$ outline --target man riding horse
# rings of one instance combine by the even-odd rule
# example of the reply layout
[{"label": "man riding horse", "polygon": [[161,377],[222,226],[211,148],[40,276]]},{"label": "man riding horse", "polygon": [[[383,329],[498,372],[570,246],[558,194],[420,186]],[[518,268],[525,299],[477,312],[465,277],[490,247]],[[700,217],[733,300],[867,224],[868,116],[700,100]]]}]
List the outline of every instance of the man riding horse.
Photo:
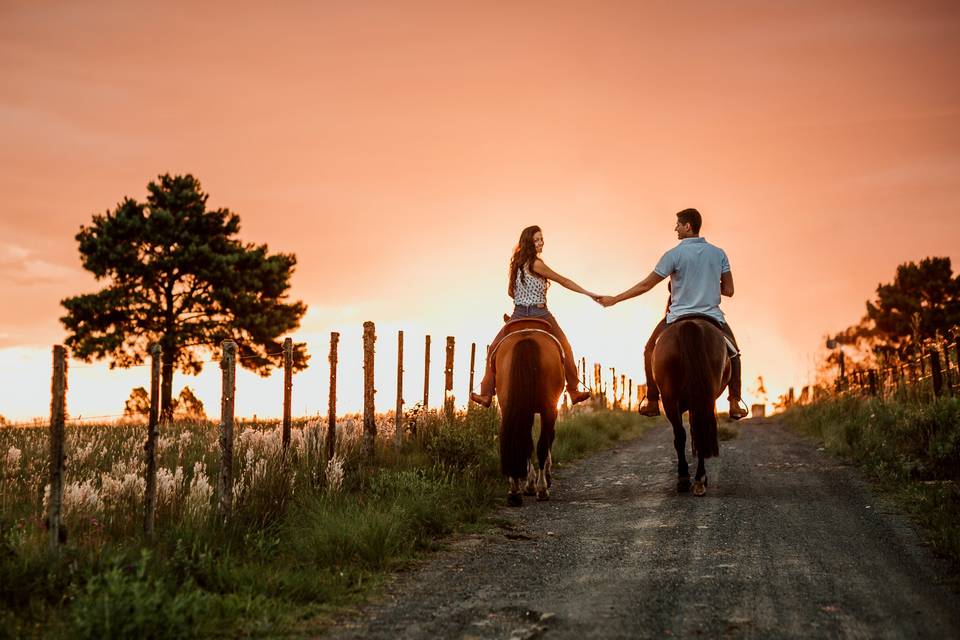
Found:
[{"label": "man riding horse", "polygon": [[[724,251],[699,236],[702,220],[701,214],[696,209],[688,208],[677,213],[676,233],[680,243],[663,255],[651,273],[640,282],[616,296],[602,296],[596,299],[604,306],[608,307],[647,292],[664,279],[670,278],[671,296],[667,314],[657,325],[647,343],[644,351],[647,397],[640,409],[641,415],[656,416],[660,414],[660,393],[652,370],[652,356],[658,337],[669,325],[686,316],[706,316],[712,319],[736,349],[736,339],[720,308],[721,296],[733,297],[734,283],[728,259]],[[741,362],[739,353],[731,359],[731,377],[728,385],[729,415],[731,419],[737,420],[746,416],[747,412],[741,405]]]}]

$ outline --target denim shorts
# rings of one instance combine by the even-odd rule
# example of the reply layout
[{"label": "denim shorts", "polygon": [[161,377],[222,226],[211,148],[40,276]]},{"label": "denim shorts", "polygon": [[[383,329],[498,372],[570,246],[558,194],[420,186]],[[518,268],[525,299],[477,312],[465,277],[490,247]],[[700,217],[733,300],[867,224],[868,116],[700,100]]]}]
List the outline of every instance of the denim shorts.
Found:
[{"label": "denim shorts", "polygon": [[511,320],[527,318],[537,318],[555,322],[554,318],[545,305],[541,306],[535,305],[515,305]]}]

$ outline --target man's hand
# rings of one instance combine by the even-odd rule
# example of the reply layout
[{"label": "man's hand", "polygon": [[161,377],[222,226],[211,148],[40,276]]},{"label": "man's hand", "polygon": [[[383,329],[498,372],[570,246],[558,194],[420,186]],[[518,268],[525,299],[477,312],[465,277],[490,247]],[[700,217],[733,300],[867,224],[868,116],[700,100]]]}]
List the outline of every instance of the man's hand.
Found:
[{"label": "man's hand", "polygon": [[600,296],[596,301],[605,307],[610,307],[617,303],[616,297],[612,296]]}]

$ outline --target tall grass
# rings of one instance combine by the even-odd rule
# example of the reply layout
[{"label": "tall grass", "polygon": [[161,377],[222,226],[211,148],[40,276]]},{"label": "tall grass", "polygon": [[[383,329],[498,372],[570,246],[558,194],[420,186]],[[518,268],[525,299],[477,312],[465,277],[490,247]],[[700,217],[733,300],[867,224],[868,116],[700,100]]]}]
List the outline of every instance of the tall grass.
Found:
[{"label": "tall grass", "polygon": [[[506,495],[497,457],[497,411],[473,410],[450,417],[434,412],[416,412],[402,451],[394,450],[392,419],[380,415],[375,464],[361,456],[361,419],[352,415],[338,421],[338,454],[332,462],[322,458],[323,420],[302,421],[294,427],[291,447],[284,456],[277,424],[245,425],[238,430],[235,469],[235,510],[227,523],[218,521],[213,504],[219,457],[213,423],[177,423],[165,429],[159,449],[160,479],[156,537],[148,542],[141,533],[143,498],[143,425],[68,428],[65,510],[68,543],[54,556],[47,551],[42,511],[47,473],[46,431],[30,429],[0,429],[0,637],[145,638],[278,635],[313,629],[329,611],[361,598],[385,576],[454,531],[485,526],[487,513]],[[640,432],[653,421],[615,412],[582,412],[560,421],[553,459],[559,464]]]},{"label": "tall grass", "polygon": [[905,397],[886,401],[873,398],[847,397],[827,400],[789,410],[783,416],[786,423],[823,442],[826,448],[856,463],[889,490],[924,529],[935,549],[949,557],[960,567],[960,433],[960,397],[942,398],[920,403]]}]

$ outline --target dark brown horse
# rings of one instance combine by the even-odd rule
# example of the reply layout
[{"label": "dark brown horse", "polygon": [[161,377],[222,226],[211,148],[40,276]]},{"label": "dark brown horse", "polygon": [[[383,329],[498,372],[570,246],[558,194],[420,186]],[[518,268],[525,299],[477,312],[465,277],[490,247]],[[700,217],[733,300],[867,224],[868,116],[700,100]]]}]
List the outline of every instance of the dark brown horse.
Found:
[{"label": "dark brown horse", "polygon": [[[546,329],[549,325],[536,321],[516,321],[517,329],[493,346],[492,356],[495,362],[497,399],[501,410],[500,445],[501,470],[509,480],[508,504],[516,507],[522,505],[521,486],[525,479],[528,494],[536,493],[538,500],[549,500],[551,449],[554,438],[559,399],[565,384],[561,347],[557,341]],[[541,420],[540,435],[537,444],[537,470],[532,465],[534,415],[539,413]]]},{"label": "dark brown horse", "polygon": [[694,317],[673,322],[660,335],[653,353],[653,368],[654,378],[659,388],[665,412],[673,427],[675,448],[678,460],[678,491],[690,491],[690,476],[685,454],[686,435],[682,419],[683,413],[688,411],[693,451],[699,460],[693,485],[693,495],[702,496],[706,493],[707,480],[704,460],[719,455],[718,429],[715,402],[729,381],[731,369],[730,356],[721,330],[709,320]]}]

